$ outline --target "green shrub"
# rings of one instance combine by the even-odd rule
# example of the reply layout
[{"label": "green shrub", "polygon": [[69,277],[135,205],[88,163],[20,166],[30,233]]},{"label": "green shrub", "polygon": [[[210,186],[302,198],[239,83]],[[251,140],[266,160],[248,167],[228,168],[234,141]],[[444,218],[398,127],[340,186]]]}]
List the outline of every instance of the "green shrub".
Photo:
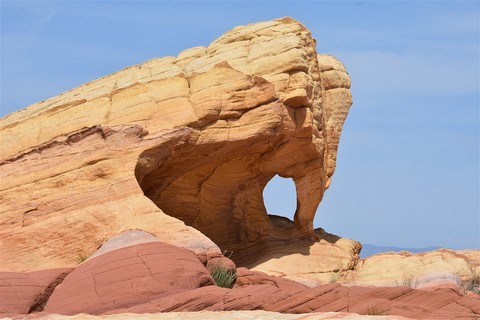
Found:
[{"label": "green shrub", "polygon": [[232,288],[234,283],[235,283],[237,275],[236,274],[236,269],[229,269],[225,267],[221,266],[217,266],[211,271],[211,275],[215,281],[216,284],[221,287],[228,288]]}]

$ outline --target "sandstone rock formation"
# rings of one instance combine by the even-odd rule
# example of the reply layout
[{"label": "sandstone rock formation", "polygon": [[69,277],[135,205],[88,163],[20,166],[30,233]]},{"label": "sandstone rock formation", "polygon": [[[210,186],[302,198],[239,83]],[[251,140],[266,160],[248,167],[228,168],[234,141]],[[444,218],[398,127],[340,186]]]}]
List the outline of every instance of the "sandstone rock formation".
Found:
[{"label": "sandstone rock formation", "polygon": [[126,314],[104,315],[101,316],[82,314],[70,316],[58,315],[28,316],[20,316],[0,318],[3,320],[18,320],[27,319],[50,320],[128,320],[133,318],[137,320],[203,320],[207,319],[212,320],[223,320],[227,319],[232,320],[334,320],[389,320],[408,320],[409,318],[398,316],[367,316],[348,313],[327,312],[303,314],[286,314],[257,310],[255,311],[213,311],[191,312],[177,312],[146,314]]},{"label": "sandstone rock formation", "polygon": [[193,253],[189,250],[180,248],[160,242],[152,242],[125,247],[103,254],[80,265],[66,277],[62,284],[58,286],[49,299],[44,310],[48,313],[72,314],[83,313],[98,314],[142,303],[169,293],[183,291],[213,285],[214,281],[208,272]]},{"label": "sandstone rock formation", "polygon": [[37,271],[28,273],[16,272],[0,272],[0,314],[26,314],[41,309],[43,304],[47,301],[50,294],[54,291],[55,287],[63,281],[66,275],[72,271],[72,268],[64,268],[60,269],[53,269]]},{"label": "sandstone rock formation", "polygon": [[[191,249],[206,259],[220,255],[222,249],[233,253],[231,257],[238,265],[253,266],[265,255],[281,255],[288,243],[302,242],[306,251],[323,234],[313,231],[313,217],[334,172],[337,148],[342,126],[352,101],[349,90],[350,80],[342,64],[330,55],[317,55],[314,39],[304,26],[290,17],[234,28],[207,46],[188,49],[176,56],[154,59],[91,82],[0,119],[1,160],[0,165],[0,250],[2,270],[28,270],[73,266],[112,236],[130,229],[144,230],[169,243]],[[263,204],[262,189],[275,174],[293,178],[297,191],[297,207],[293,224],[282,224],[269,218]],[[342,243],[341,265],[350,269],[358,258],[359,244],[352,241]],[[317,251],[335,244],[319,242]]]},{"label": "sandstone rock formation", "polygon": [[357,242],[330,234],[320,228],[315,230],[315,233],[319,239],[319,242],[312,244],[307,241],[296,241],[282,247],[280,246],[266,253],[251,266],[253,270],[264,272],[268,274],[291,279],[309,286],[313,286],[333,282],[341,282],[341,277],[348,272],[352,272],[358,261],[358,254],[361,249],[361,245]]},{"label": "sandstone rock formation", "polygon": [[[258,310],[286,313],[339,312],[376,315],[381,314],[403,316],[416,319],[468,319],[480,314],[480,297],[465,297],[454,290],[444,289],[433,291],[417,290],[403,286],[380,288],[376,287],[344,286],[335,283],[310,288],[294,281],[267,275],[263,273],[242,268],[237,269],[237,280],[234,289],[221,288],[215,285],[206,268],[191,251],[150,239],[150,241],[113,249],[111,244],[72,270],[65,271],[66,275],[51,292],[44,292],[39,295],[42,299],[29,300],[33,307],[25,308],[25,301],[16,301],[22,309],[11,308],[3,313],[18,314],[60,314],[64,315],[85,314],[103,315],[112,314],[134,314],[189,311],[213,311]],[[17,275],[14,282],[8,273],[0,273],[0,297],[12,297],[14,291],[18,292],[25,284],[21,279],[32,279],[35,272],[23,273],[23,278]],[[49,274],[58,274],[60,270],[55,270]]]},{"label": "sandstone rock formation", "polygon": [[345,272],[345,277],[339,280],[341,282],[354,283],[360,285],[395,286],[408,283],[412,286],[421,288],[432,286],[437,287],[442,285],[458,289],[462,286],[462,281],[465,281],[474,274],[480,274],[480,260],[477,259],[480,255],[480,250],[464,250],[464,252],[445,249],[440,249],[435,251],[412,254],[408,252],[392,252],[373,255],[365,259],[360,260],[356,266],[355,270]]},{"label": "sandstone rock formation", "polygon": [[[360,243],[313,229],[314,215],[334,172],[339,138],[351,102],[349,77],[343,65],[333,57],[317,53],[314,39],[305,27],[291,17],[234,28],[207,46],[188,49],[177,56],[155,59],[88,83],[0,119],[0,313],[19,319],[51,319],[79,313],[97,314],[106,319],[130,318],[129,313],[253,310],[288,313],[306,313],[301,319],[365,319],[352,313],[381,313],[390,315],[384,319],[397,319],[401,316],[417,319],[471,318],[480,315],[478,296],[464,296],[457,287],[480,263],[476,253],[443,250],[421,255],[403,253],[372,256],[359,262]],[[266,214],[262,197],[263,187],[276,175],[293,178],[297,192],[297,205],[294,221]],[[209,271],[219,264],[237,272],[237,281],[233,289],[217,287]],[[425,290],[410,288],[397,280],[412,274],[418,277]],[[259,312],[261,316],[294,319],[298,316]],[[145,319],[167,319],[168,314],[144,315]],[[360,286],[370,284],[392,286],[395,279],[395,286],[383,288]],[[238,313],[240,319],[248,319],[249,313]],[[82,314],[74,317],[91,318]]]}]

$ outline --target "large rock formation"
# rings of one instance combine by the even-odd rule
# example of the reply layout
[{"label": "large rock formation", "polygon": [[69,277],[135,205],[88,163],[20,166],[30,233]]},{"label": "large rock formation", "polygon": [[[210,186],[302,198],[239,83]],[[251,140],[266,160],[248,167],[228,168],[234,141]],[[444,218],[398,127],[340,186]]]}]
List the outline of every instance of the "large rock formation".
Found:
[{"label": "large rock formation", "polygon": [[[167,243],[191,249],[206,260],[225,251],[233,252],[231,257],[238,265],[253,266],[263,262],[263,255],[282,256],[293,252],[285,249],[289,243],[302,244],[302,251],[328,252],[338,239],[315,243],[325,233],[313,231],[313,218],[334,171],[338,143],[342,126],[352,101],[349,90],[350,80],[342,64],[331,56],[317,54],[314,39],[304,26],[290,17],[232,29],[206,47],[188,49],[177,56],[154,59],[91,82],[0,119],[1,162],[0,167],[0,241],[1,269],[17,271],[71,266],[90,254],[107,239],[125,230],[138,229],[148,231]],[[284,223],[268,216],[263,203],[262,191],[268,181],[277,174],[294,179],[297,191],[297,207],[293,223]],[[342,267],[353,268],[360,246],[355,241],[344,241],[338,251]]]}]

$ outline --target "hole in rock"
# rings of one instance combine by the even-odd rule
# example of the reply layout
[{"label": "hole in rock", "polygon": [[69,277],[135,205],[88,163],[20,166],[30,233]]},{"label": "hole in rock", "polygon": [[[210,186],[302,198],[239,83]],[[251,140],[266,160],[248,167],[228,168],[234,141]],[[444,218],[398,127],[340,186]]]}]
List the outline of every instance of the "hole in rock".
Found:
[{"label": "hole in rock", "polygon": [[[181,220],[187,225],[197,229],[219,246],[221,250],[233,253],[230,258],[239,266],[250,266],[256,264],[261,257],[278,251],[277,256],[282,254],[286,242],[292,242],[292,239],[302,239],[306,236],[292,223],[297,207],[296,187],[292,179],[281,178],[269,170],[265,170],[263,158],[272,142],[266,139],[261,139],[255,143],[250,144],[246,153],[244,141],[237,142],[200,144],[186,143],[175,148],[175,143],[160,145],[145,151],[140,155],[135,171],[136,178],[145,195],[166,214]],[[269,216],[267,212],[277,216]]]},{"label": "hole in rock", "polygon": [[263,191],[263,196],[265,208],[271,219],[275,223],[283,221],[287,224],[290,224],[284,219],[280,219],[271,216],[277,216],[288,219],[292,222],[294,221],[294,217],[297,205],[297,199],[295,183],[291,178],[283,178],[277,175],[275,175],[266,185]]}]

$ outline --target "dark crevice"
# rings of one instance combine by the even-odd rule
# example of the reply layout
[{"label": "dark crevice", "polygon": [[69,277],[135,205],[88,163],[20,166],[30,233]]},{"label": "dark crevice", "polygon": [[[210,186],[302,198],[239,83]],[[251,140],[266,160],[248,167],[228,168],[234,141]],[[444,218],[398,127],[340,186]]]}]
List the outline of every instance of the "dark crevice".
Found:
[{"label": "dark crevice", "polygon": [[56,287],[62,283],[63,282],[65,278],[70,272],[65,272],[61,274],[56,278],[56,279],[49,284],[46,288],[35,300],[33,304],[30,308],[28,312],[28,314],[45,311],[44,310],[44,309],[50,297],[53,293]]}]

